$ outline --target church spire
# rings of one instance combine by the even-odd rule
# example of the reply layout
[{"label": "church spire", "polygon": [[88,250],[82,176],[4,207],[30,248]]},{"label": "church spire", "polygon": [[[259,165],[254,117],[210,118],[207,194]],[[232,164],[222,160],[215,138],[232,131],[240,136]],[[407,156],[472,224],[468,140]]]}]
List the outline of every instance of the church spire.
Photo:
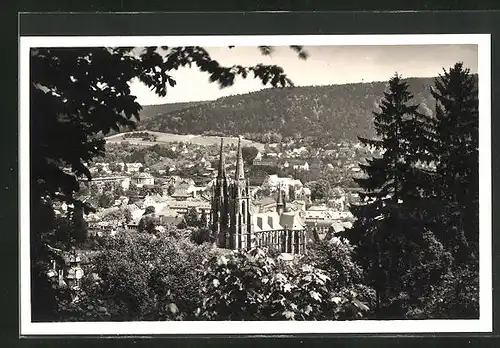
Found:
[{"label": "church spire", "polygon": [[244,169],[242,156],[241,143],[241,135],[238,139],[237,158],[236,166],[235,179],[236,181],[240,180],[244,180]]},{"label": "church spire", "polygon": [[277,191],[278,193],[277,202],[277,206],[276,206],[278,214],[281,214],[284,210],[284,206],[282,194],[281,189],[281,183],[279,183]]},{"label": "church spire", "polygon": [[219,161],[218,174],[217,179],[226,178],[225,164],[225,160],[223,150],[223,145],[224,147],[223,140],[224,140],[222,136],[221,139],[221,143],[220,148]]}]

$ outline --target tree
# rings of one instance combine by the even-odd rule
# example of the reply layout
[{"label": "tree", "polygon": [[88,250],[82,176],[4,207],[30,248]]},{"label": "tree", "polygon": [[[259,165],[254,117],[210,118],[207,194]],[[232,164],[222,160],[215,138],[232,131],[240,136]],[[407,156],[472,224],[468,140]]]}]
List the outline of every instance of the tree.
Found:
[{"label": "tree", "polygon": [[130,209],[126,208],[125,210],[125,214],[124,215],[125,221],[126,223],[130,223],[132,221],[133,217],[132,213]]},{"label": "tree", "polygon": [[113,162],[109,164],[109,170],[114,173],[120,173],[122,171],[122,167],[117,163],[116,163]]},{"label": "tree", "polygon": [[200,227],[200,219],[198,211],[197,212],[196,208],[189,208],[189,209],[186,215],[185,216],[185,221],[188,227]]},{"label": "tree", "polygon": [[124,196],[125,192],[122,186],[123,185],[117,184],[114,189],[113,192],[115,199],[117,199],[123,196]]},{"label": "tree", "polygon": [[253,164],[253,161],[259,152],[257,148],[253,146],[245,146],[241,148],[242,153],[242,157],[245,162],[250,165]]},{"label": "tree", "polygon": [[88,224],[84,218],[84,210],[82,206],[77,204],[74,208],[72,214],[72,220],[73,235],[76,243],[80,245],[86,242],[88,238]]},{"label": "tree", "polygon": [[103,192],[99,198],[98,203],[100,207],[104,208],[108,208],[112,206],[114,202],[114,198],[111,192]]},{"label": "tree", "polygon": [[330,186],[327,180],[321,179],[317,181],[314,181],[310,182],[306,185],[310,188],[311,192],[311,198],[313,201],[318,200],[323,200],[328,198],[328,195],[330,190]]},{"label": "tree", "polygon": [[290,201],[294,201],[296,198],[295,188],[291,186],[289,186],[288,195],[288,197]]},{"label": "tree", "polygon": [[[469,253],[477,253],[478,248],[479,224],[479,208],[478,201],[479,197],[478,144],[479,131],[478,126],[478,102],[477,79],[462,63],[458,63],[435,79],[435,85],[431,92],[436,101],[436,116],[434,123],[436,138],[431,150],[436,164],[435,189],[441,210],[441,216],[442,228],[439,237],[448,247],[462,245],[462,252]],[[468,258],[461,254],[460,258]],[[448,232],[455,231],[454,235]]]},{"label": "tree", "polygon": [[146,232],[150,234],[155,234],[156,232],[156,228],[158,225],[159,220],[155,217],[150,215],[144,215],[140,220],[138,226],[138,231],[141,232]]},{"label": "tree", "polygon": [[155,207],[153,206],[150,206],[146,207],[146,208],[143,214],[144,215],[150,215],[155,214]]},{"label": "tree", "polygon": [[389,306],[395,302],[394,308],[401,306],[396,302],[406,286],[401,279],[415,261],[415,253],[422,246],[425,221],[415,217],[415,207],[420,202],[415,185],[418,181],[415,168],[412,166],[416,160],[414,152],[416,131],[410,131],[421,119],[417,111],[418,105],[412,103],[413,96],[408,90],[408,85],[396,74],[389,82],[388,91],[384,92],[379,112],[374,112],[374,123],[378,138],[374,139],[359,138],[364,145],[371,146],[383,152],[382,156],[369,159],[367,164],[360,164],[360,168],[365,172],[365,177],[354,179],[362,189],[360,195],[365,203],[351,206],[351,211],[357,219],[348,234],[351,241],[356,247],[356,259],[365,270],[369,286],[373,286],[377,293],[377,306]]},{"label": "tree", "polygon": [[203,211],[202,214],[201,213],[199,224],[201,228],[205,228],[208,227],[209,221],[208,222],[207,216]]},{"label": "tree", "polygon": [[175,193],[175,187],[172,185],[170,185],[167,190],[168,195],[171,196]]}]

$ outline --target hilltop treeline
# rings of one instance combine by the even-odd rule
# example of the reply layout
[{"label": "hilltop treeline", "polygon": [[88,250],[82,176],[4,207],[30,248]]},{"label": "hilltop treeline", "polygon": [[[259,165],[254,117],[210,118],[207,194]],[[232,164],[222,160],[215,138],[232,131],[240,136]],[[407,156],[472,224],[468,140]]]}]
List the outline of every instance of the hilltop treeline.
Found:
[{"label": "hilltop treeline", "polygon": [[[333,140],[356,140],[358,136],[370,137],[374,135],[372,112],[378,108],[378,104],[388,82],[374,82],[339,85],[299,87],[276,89],[267,89],[242,95],[231,96],[173,111],[161,111],[161,106],[156,107],[157,115],[139,122],[139,129],[143,129],[182,134],[203,134],[221,132],[227,135],[241,134],[256,141],[269,142],[278,141],[282,138],[311,138],[322,143]],[[420,111],[428,114],[432,112],[434,101],[430,94],[430,87],[433,82],[433,78],[411,78],[406,80],[417,102],[421,103]]]}]

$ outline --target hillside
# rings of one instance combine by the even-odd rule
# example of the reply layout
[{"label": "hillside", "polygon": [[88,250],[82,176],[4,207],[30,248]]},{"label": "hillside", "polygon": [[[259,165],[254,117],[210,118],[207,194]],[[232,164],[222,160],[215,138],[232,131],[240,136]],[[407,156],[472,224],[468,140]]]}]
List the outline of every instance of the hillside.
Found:
[{"label": "hillside", "polygon": [[[292,137],[296,138],[309,137],[319,142],[343,140],[356,140],[358,136],[370,137],[374,135],[372,111],[377,110],[377,104],[383,95],[387,82],[372,82],[338,85],[301,87],[277,89],[267,89],[247,94],[225,97],[176,110],[166,109],[171,106],[156,106],[156,115],[140,121],[138,129],[181,134],[207,134],[242,135],[246,138],[264,142],[270,141],[262,137],[267,133],[272,135],[271,142],[276,141],[283,137]],[[430,94],[429,88],[433,83],[433,78],[406,78],[416,102],[422,103],[421,111],[428,113],[434,109],[434,101]]]},{"label": "hillside", "polygon": [[142,122],[160,114],[171,113],[188,107],[200,105],[205,102],[182,102],[180,103],[175,103],[156,105],[144,105],[139,113],[140,118],[141,122]]},{"label": "hillside", "polygon": [[[106,137],[106,143],[112,144],[115,143],[121,143],[125,142],[133,145],[150,146],[160,144],[168,144],[174,142],[182,142],[205,146],[215,145],[219,146],[221,141],[220,137],[216,136],[196,135],[186,134],[188,135],[181,135],[177,134],[148,131],[149,134],[156,136],[155,142],[142,140],[141,138],[127,137],[125,136],[135,132],[130,132],[117,134]],[[253,146],[260,150],[264,150],[264,144],[259,143],[246,139],[242,139],[242,146]],[[237,146],[238,139],[234,137],[224,137],[224,144]]]}]

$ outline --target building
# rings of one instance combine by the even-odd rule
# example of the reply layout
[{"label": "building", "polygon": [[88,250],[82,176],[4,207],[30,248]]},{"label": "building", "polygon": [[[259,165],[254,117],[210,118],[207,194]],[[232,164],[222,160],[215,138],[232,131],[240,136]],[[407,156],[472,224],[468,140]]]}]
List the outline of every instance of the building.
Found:
[{"label": "building", "polygon": [[300,170],[309,171],[310,167],[309,163],[307,161],[299,159],[298,159],[291,158],[284,161],[281,166],[283,168],[290,168],[296,170]]},{"label": "building", "polygon": [[250,192],[249,180],[245,178],[243,161],[241,151],[241,137],[238,143],[235,176],[231,180],[226,173],[226,168],[223,150],[223,139],[221,143],[217,177],[212,188],[212,194],[210,224],[219,247],[236,250],[247,250],[257,247],[264,247],[271,248],[283,253],[301,254],[305,253],[307,241],[304,223],[298,213],[287,211],[283,192],[280,185],[278,191],[275,211],[256,212]]},{"label": "building", "polygon": [[142,163],[125,163],[122,170],[127,172],[128,173],[134,173],[139,172],[142,167],[143,167]]},{"label": "building", "polygon": [[150,186],[154,185],[154,178],[151,174],[144,172],[142,172],[132,177],[132,183],[134,183],[137,187]]},{"label": "building", "polygon": [[271,192],[276,192],[279,188],[284,191],[286,196],[290,199],[289,195],[292,191],[295,198],[305,198],[310,197],[310,190],[304,187],[300,180],[289,177],[279,177],[275,174],[268,176],[262,185],[263,188],[267,188]]}]

